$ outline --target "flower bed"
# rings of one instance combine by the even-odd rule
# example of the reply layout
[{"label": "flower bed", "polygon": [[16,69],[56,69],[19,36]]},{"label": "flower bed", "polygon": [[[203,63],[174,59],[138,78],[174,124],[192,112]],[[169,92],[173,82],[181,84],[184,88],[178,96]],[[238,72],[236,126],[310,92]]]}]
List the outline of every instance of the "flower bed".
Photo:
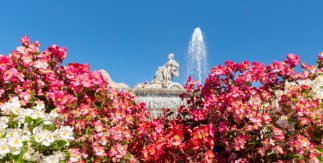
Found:
[{"label": "flower bed", "polygon": [[61,64],[66,56],[66,49],[55,45],[50,46],[44,51],[39,50],[39,42],[32,43],[25,35],[21,40],[22,45],[8,55],[0,57],[0,162],[107,162],[272,162],[318,162],[323,161],[323,142],[322,138],[323,128],[323,106],[322,102],[323,94],[323,76],[322,72],[323,54],[319,54],[316,66],[301,64],[302,72],[294,72],[295,67],[301,62],[295,54],[288,54],[285,61],[276,61],[268,65],[256,62],[250,63],[246,61],[239,63],[228,61],[223,65],[216,66],[212,68],[203,86],[189,79],[185,87],[186,91],[181,96],[188,104],[180,107],[177,117],[171,120],[166,119],[173,113],[164,108],[164,116],[150,121],[146,121],[148,114],[143,103],[135,104],[133,93],[121,92],[111,89],[98,70],[91,72],[87,64],[70,63],[64,66]]}]

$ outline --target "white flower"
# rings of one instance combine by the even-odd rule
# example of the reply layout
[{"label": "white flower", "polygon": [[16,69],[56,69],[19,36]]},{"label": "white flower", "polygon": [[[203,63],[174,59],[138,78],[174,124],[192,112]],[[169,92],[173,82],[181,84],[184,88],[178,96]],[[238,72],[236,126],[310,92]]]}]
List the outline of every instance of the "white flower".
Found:
[{"label": "white flower", "polygon": [[29,161],[33,161],[32,158],[32,152],[28,151],[25,153],[24,152],[23,158],[24,160]]},{"label": "white flower", "polygon": [[59,163],[59,159],[54,156],[56,155],[51,155],[46,157],[45,157],[43,161],[41,162],[46,163]]},{"label": "white flower", "polygon": [[0,154],[0,159],[2,159],[5,155],[6,154]]},{"label": "white flower", "polygon": [[55,137],[54,133],[51,133],[47,132],[49,133],[45,134],[46,135],[45,138],[45,140],[41,143],[46,146],[51,146],[49,145],[55,141]]},{"label": "white flower", "polygon": [[11,106],[9,110],[9,112],[15,115],[20,115],[22,113],[22,109],[19,107],[17,107]]},{"label": "white flower", "polygon": [[10,137],[8,143],[11,147],[18,148],[22,147],[23,145],[23,144],[20,137]]},{"label": "white flower", "polygon": [[44,70],[48,67],[48,63],[43,61],[37,60],[35,63],[35,67],[38,68],[44,69]]},{"label": "white flower", "polygon": [[311,87],[313,84],[313,82],[309,79],[305,79],[307,80],[297,80],[297,82],[299,86],[306,85]]},{"label": "white flower", "polygon": [[4,117],[0,117],[0,129],[6,129],[8,126],[8,121],[9,121],[8,117],[2,116]]},{"label": "white flower", "polygon": [[22,135],[21,140],[24,141],[29,141],[30,140],[30,136],[28,135]]},{"label": "white flower", "polygon": [[10,102],[10,104],[12,107],[19,108],[21,107],[21,104],[18,97],[14,97],[9,100]]},{"label": "white flower", "polygon": [[8,138],[12,138],[17,137],[15,138],[20,138],[20,134],[19,130],[15,129],[7,129],[6,133],[7,131],[6,137]]},{"label": "white flower", "polygon": [[35,103],[37,104],[34,108],[39,111],[43,110],[45,107],[45,105],[43,101],[36,101]]},{"label": "white flower", "polygon": [[60,137],[65,140],[73,140],[73,128],[72,128],[69,126],[62,126],[59,130],[58,132]]},{"label": "white flower", "polygon": [[9,118],[6,116],[1,116],[0,118],[0,122],[3,123],[8,123],[9,122]]},{"label": "white flower", "polygon": [[28,123],[24,123],[23,132],[27,134],[27,135],[31,135],[31,132],[29,126],[28,128]]},{"label": "white flower", "polygon": [[59,115],[57,113],[57,109],[52,110],[50,113],[49,113],[45,119],[49,121],[50,121],[54,122]]},{"label": "white flower", "polygon": [[281,108],[279,104],[277,99],[272,99],[271,102],[271,106],[273,110],[272,113],[274,113],[281,112]]},{"label": "white flower", "polygon": [[43,141],[44,141],[45,137],[46,136],[42,133],[39,133],[35,135],[35,141],[39,143]]},{"label": "white flower", "polygon": [[25,53],[25,49],[27,49],[23,46],[20,46],[16,48],[17,51],[21,53]]},{"label": "white flower", "polygon": [[277,90],[276,92],[275,90],[275,94],[277,98],[278,98],[284,94],[285,93],[281,90]]},{"label": "white flower", "polygon": [[[294,82],[288,82],[286,79],[284,90],[287,91],[288,91],[291,86],[299,86]],[[285,91],[285,93],[286,93],[286,92]]]},{"label": "white flower", "polygon": [[6,134],[5,129],[0,128],[0,137],[2,137]]},{"label": "white flower", "polygon": [[26,117],[24,116],[30,116],[31,117],[35,111],[33,109],[27,108],[23,110],[22,115],[22,116]]},{"label": "white flower", "polygon": [[10,149],[7,143],[5,142],[1,142],[0,145],[0,155],[4,155],[10,152]]},{"label": "white flower", "polygon": [[53,122],[46,120],[44,122],[45,125],[49,125],[53,124]]},{"label": "white flower", "polygon": [[0,108],[2,112],[2,114],[9,115],[9,110],[10,106],[9,103],[3,103],[5,104],[1,105],[1,108]]},{"label": "white flower", "polygon": [[35,134],[35,135],[43,132],[42,127],[43,126],[38,126],[33,129],[33,134]]},{"label": "white flower", "polygon": [[55,151],[54,150],[53,155],[55,155],[56,158],[60,160],[64,160],[65,158],[65,153],[60,151]]},{"label": "white flower", "polygon": [[19,112],[19,115],[11,120],[12,121],[17,121],[18,125],[18,128],[22,127],[21,126],[21,124],[23,124],[25,120],[25,117],[23,116],[22,115],[23,110],[20,114]]},{"label": "white flower", "polygon": [[312,89],[313,95],[314,93],[314,98],[316,98],[323,99],[323,75],[318,75],[320,76],[317,76],[313,82]]},{"label": "white flower", "polygon": [[42,154],[37,151],[32,154],[32,159],[30,160],[37,162],[41,162],[41,158],[43,157],[43,154]]},{"label": "white flower", "polygon": [[2,114],[7,115],[12,114],[17,115],[21,114],[22,110],[21,112],[21,105],[19,100],[18,97],[14,97],[10,99],[9,102],[4,103],[1,107]]},{"label": "white flower", "polygon": [[21,149],[19,148],[12,148],[11,151],[11,153],[15,155],[19,155],[21,151]]},{"label": "white flower", "polygon": [[33,111],[35,112],[31,115],[32,119],[42,118],[46,118],[44,117],[46,116],[44,112],[40,111]]}]

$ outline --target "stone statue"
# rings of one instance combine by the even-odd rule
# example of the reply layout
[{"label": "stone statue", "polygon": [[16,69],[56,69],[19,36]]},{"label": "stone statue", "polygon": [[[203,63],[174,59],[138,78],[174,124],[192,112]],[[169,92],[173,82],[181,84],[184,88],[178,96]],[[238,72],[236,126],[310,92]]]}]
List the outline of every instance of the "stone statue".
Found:
[{"label": "stone statue", "polygon": [[130,88],[129,86],[123,83],[117,83],[112,80],[110,76],[105,70],[101,69],[102,70],[98,70],[102,73],[103,78],[108,82],[109,86],[110,86],[115,89],[129,90]]},{"label": "stone statue", "polygon": [[150,83],[139,84],[134,88],[155,88],[174,89],[183,89],[183,86],[178,83],[172,81],[174,76],[178,77],[179,75],[179,65],[174,59],[174,54],[172,53],[171,52],[168,56],[168,62],[163,66],[158,68],[158,69],[155,74],[153,81]]}]

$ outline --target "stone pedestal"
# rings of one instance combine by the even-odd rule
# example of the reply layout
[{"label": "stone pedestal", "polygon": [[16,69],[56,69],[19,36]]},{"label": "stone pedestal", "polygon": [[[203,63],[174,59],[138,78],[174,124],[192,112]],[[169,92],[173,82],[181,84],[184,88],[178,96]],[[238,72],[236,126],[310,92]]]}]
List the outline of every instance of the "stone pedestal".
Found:
[{"label": "stone pedestal", "polygon": [[178,109],[185,102],[178,96],[181,94],[186,90],[182,90],[184,89],[179,90],[161,89],[163,88],[158,89],[154,88],[149,89],[149,88],[143,89],[138,88],[133,90],[136,96],[135,99],[137,103],[142,103],[140,102],[146,103],[146,107],[148,112],[150,112],[150,116],[149,119],[152,119],[157,117],[163,115],[163,113],[162,109],[164,108],[171,109],[169,110],[176,112],[169,117],[171,119],[175,117],[176,117]]}]

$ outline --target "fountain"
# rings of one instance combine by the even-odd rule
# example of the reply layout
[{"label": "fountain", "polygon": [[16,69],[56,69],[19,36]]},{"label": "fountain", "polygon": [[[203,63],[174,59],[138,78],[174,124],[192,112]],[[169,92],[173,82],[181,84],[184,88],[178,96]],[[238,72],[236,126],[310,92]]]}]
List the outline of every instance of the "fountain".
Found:
[{"label": "fountain", "polygon": [[190,42],[189,43],[188,52],[186,56],[187,68],[187,77],[191,76],[193,80],[199,80],[199,83],[203,83],[207,73],[207,57],[206,46],[204,42],[204,39],[203,34],[200,28],[198,27],[196,28],[195,28]]},{"label": "fountain", "polygon": [[[176,113],[167,118],[172,119],[177,115],[178,108],[185,103],[179,96],[181,94],[185,92],[185,90],[182,85],[176,82],[173,82],[173,77],[179,77],[179,64],[175,61],[173,52],[168,55],[168,60],[165,65],[158,68],[156,72],[152,81],[148,82],[140,83],[132,89],[126,85],[122,83],[117,83],[112,80],[107,73],[102,71],[107,81],[109,81],[111,87],[135,93],[135,99],[137,104],[142,102],[146,104],[147,111],[151,113],[149,119],[155,118],[163,114],[162,108],[166,108]],[[188,52],[186,57],[187,65],[187,75],[192,77],[194,80],[198,79],[201,84],[205,77],[207,66],[206,47],[204,41],[203,35],[200,28],[195,28],[189,46]]]},{"label": "fountain", "polygon": [[108,82],[111,87],[118,90],[129,91],[134,92],[136,96],[135,99],[137,103],[142,103],[142,102],[146,104],[147,111],[151,113],[149,119],[156,118],[164,114],[163,113],[162,109],[165,108],[169,109],[175,113],[168,118],[171,119],[175,117],[177,113],[177,109],[184,104],[183,100],[178,96],[185,91],[185,90],[181,84],[176,82],[173,82],[173,78],[179,76],[179,64],[175,61],[173,52],[168,55],[168,62],[164,65],[158,68],[151,83],[147,82],[141,83],[136,86],[132,89],[124,83],[119,83],[115,82],[111,79],[109,74],[105,70],[100,70],[104,78]]}]

